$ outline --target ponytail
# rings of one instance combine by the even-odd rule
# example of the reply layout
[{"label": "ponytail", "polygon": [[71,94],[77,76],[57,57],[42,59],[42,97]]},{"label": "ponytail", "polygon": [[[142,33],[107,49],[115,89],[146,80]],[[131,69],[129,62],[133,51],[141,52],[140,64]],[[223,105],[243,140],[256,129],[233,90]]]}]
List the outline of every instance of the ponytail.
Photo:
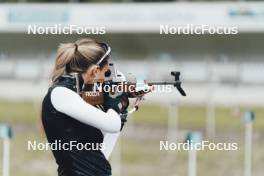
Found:
[{"label": "ponytail", "polygon": [[54,68],[53,70],[51,79],[52,83],[56,82],[59,77],[63,75],[66,71],[66,67],[67,63],[68,63],[73,59],[75,51],[75,45],[72,43],[68,43],[66,44],[61,44],[57,52],[57,55]]},{"label": "ponytail", "polygon": [[57,51],[57,54],[54,68],[51,77],[51,84],[54,84],[63,74],[67,74],[72,72],[83,73],[92,65],[96,63],[100,57],[104,54],[104,50],[100,45],[99,43],[94,40],[90,39],[83,39],[79,40],[74,43],[65,43],[60,45]]}]

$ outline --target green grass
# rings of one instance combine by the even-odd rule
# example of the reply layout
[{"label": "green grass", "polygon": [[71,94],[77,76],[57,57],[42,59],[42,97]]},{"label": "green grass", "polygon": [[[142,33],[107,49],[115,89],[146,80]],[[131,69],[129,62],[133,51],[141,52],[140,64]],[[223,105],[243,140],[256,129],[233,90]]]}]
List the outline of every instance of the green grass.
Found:
[{"label": "green grass", "polygon": [[[121,139],[121,144],[122,176],[142,176],[149,175],[153,176],[168,175],[187,175],[187,166],[188,153],[185,151],[159,151],[159,141],[162,139],[166,140],[167,123],[168,110],[166,106],[152,105],[144,105],[133,115],[133,119],[135,127],[135,133],[131,132],[130,135],[125,135],[130,132],[125,128],[124,134]],[[14,137],[11,142],[11,176],[51,176],[56,175],[56,164],[50,151],[27,151],[27,141],[46,141],[45,136],[42,131],[40,123],[40,107],[38,103],[26,102],[0,102],[0,122],[10,124],[14,130]],[[215,112],[216,133],[222,135],[216,141],[231,141],[239,143],[239,150],[231,152],[215,151],[204,151],[198,152],[198,175],[209,176],[213,175],[218,176],[226,175],[227,176],[240,176],[243,172],[243,125],[243,113],[248,109],[244,107],[237,108],[231,107],[216,107]],[[204,131],[206,122],[207,110],[205,106],[184,106],[182,105],[178,107],[179,129],[182,131],[189,131],[193,130]],[[249,109],[255,110],[256,118],[254,125],[254,129],[253,164],[254,176],[259,176],[263,174],[264,153],[263,151],[264,141],[263,133],[264,129],[264,109],[260,107],[250,107]],[[111,159],[113,171],[116,169],[115,156]],[[2,145],[0,145],[0,150],[2,150]],[[1,152],[0,157],[3,157]]]},{"label": "green grass", "polygon": [[[207,115],[207,110],[205,106],[179,106],[178,109],[179,127],[194,130],[205,128],[206,121]],[[163,106],[155,105],[145,106],[141,107],[139,111],[134,114],[134,120],[137,125],[166,127],[168,122],[167,120],[168,114],[168,108]],[[244,107],[237,108],[229,107],[215,107],[215,124],[217,129],[239,129],[243,128],[243,114],[247,109]],[[256,118],[254,124],[254,128],[264,130],[264,109],[259,107],[249,108],[255,112]]]},{"label": "green grass", "polygon": [[[150,175],[156,176],[165,175],[187,175],[188,161],[188,151],[159,151],[157,148],[160,142],[156,141],[148,141],[148,143],[145,141],[124,139],[123,137],[122,144],[122,152],[123,156],[122,160],[123,164],[127,169],[123,170],[123,174],[127,175]],[[204,175],[212,176],[210,175],[220,176],[225,175],[229,176],[238,175],[243,175],[243,166],[244,152],[243,143],[239,143],[239,150],[235,151],[209,151],[209,150],[197,152],[197,159],[198,163],[197,168],[198,175]],[[253,175],[262,175],[258,173],[263,171],[262,166],[264,162],[263,154],[261,145],[264,143],[260,144],[255,144],[253,152]],[[142,165],[145,168],[141,168]],[[144,169],[144,174],[142,172]]]},{"label": "green grass", "polygon": [[3,122],[13,124],[32,124],[40,120],[40,105],[36,103],[30,102],[1,102],[0,100],[0,120]]},{"label": "green grass", "polygon": [[[0,121],[3,122],[13,124],[26,124],[31,125],[40,122],[40,116],[41,112],[39,103],[27,102],[0,102]],[[162,127],[166,127],[167,123],[168,109],[167,107],[158,105],[145,105],[141,106],[138,112],[134,113],[133,117],[136,124],[138,125]],[[178,109],[179,121],[179,125],[183,128],[195,129],[204,128],[205,126],[207,114],[207,110],[205,106],[179,106]],[[215,116],[216,128],[243,128],[243,114],[246,110],[246,108],[241,106],[235,116],[234,108],[230,107],[215,107]],[[258,107],[251,108],[256,114],[256,119],[254,123],[254,127],[258,129],[264,129],[264,108]]]}]

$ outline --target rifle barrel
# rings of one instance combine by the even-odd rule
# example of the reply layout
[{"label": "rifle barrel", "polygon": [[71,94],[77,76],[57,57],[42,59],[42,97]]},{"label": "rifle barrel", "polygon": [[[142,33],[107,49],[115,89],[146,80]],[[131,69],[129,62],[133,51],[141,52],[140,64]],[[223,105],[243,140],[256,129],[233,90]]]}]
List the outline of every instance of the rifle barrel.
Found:
[{"label": "rifle barrel", "polygon": [[151,86],[154,85],[171,85],[180,84],[181,82],[180,81],[176,81],[170,82],[163,81],[161,82],[148,82],[147,84]]}]

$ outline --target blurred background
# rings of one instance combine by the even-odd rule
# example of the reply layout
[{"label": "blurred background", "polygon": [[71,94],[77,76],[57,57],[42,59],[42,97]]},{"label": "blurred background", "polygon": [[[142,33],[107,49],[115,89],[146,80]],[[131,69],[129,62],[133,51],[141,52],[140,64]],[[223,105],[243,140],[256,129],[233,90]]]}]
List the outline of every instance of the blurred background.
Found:
[{"label": "blurred background", "polygon": [[[153,2],[149,0],[143,2],[127,0],[94,0],[90,1],[80,0],[61,1],[38,0],[0,0],[0,26],[0,123],[11,125],[14,135],[11,141],[10,166],[10,175],[17,176],[47,176],[56,175],[56,165],[50,151],[27,151],[27,140],[46,141],[41,125],[40,116],[40,108],[42,99],[48,88],[49,78],[55,58],[57,48],[60,43],[72,42],[85,37],[107,42],[113,50],[113,57],[119,70],[126,74],[130,73],[148,80],[170,80],[170,71],[176,70],[182,73],[183,87],[187,93],[187,97],[181,97],[177,91],[170,93],[154,93],[147,95],[142,107],[129,120],[111,158],[114,176],[143,176],[147,175],[158,176],[162,175],[175,176],[181,176],[188,175],[188,151],[159,151],[160,140],[167,140],[175,142],[183,142],[189,132],[199,132],[204,140],[215,142],[233,142],[238,143],[239,151],[197,151],[197,175],[206,176],[241,176],[244,172],[245,125],[243,120],[244,112],[251,110],[255,112],[256,118],[253,125],[252,175],[257,176],[263,175],[264,153],[263,149],[264,145],[264,112],[263,108],[264,102],[264,2],[240,1],[207,1]],[[159,34],[159,25],[168,25],[175,26],[188,24],[218,26],[237,26],[240,33],[233,35],[222,35],[212,34],[197,35]],[[105,26],[107,34],[101,35],[27,34],[27,26],[34,25],[50,26],[55,24],[85,26]]]}]

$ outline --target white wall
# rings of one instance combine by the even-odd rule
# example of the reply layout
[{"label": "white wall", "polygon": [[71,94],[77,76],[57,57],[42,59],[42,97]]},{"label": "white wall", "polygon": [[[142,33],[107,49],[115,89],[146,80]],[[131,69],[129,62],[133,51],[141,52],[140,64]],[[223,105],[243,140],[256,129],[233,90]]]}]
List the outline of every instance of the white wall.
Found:
[{"label": "white wall", "polygon": [[197,2],[193,3],[189,2],[171,2],[169,3],[122,3],[118,4],[114,3],[94,4],[71,4],[67,3],[63,4],[2,4],[0,7],[0,31],[26,32],[27,26],[29,24],[38,24],[42,25],[61,24],[66,25],[73,24],[81,26],[105,26],[108,32],[159,32],[159,27],[161,24],[174,25],[183,25],[190,24],[199,25],[204,24],[220,26],[230,26],[237,25],[240,32],[264,32],[264,2]]}]

